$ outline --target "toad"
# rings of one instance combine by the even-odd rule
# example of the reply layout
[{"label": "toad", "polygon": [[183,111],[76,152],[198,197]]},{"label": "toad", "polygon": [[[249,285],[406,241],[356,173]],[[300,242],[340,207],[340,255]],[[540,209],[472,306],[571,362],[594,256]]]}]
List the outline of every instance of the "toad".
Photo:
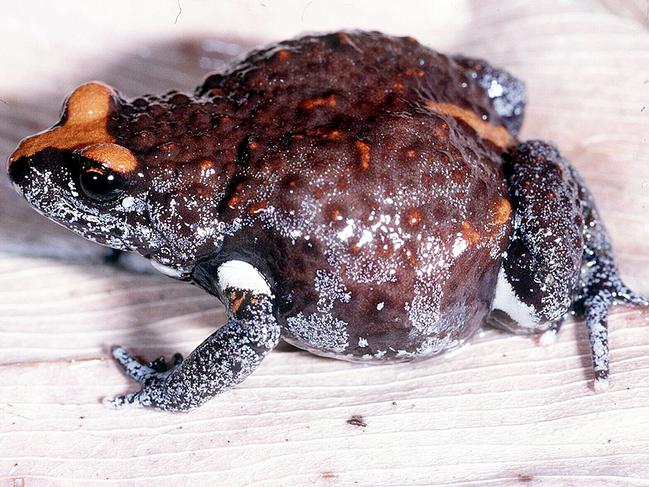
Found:
[{"label": "toad", "polygon": [[192,95],[177,92],[127,99],[107,85],[93,81],[77,88],[65,101],[61,120],[50,129],[23,140],[8,161],[8,173],[16,189],[41,213],[88,239],[116,249],[139,252],[164,274],[194,283],[224,302],[229,319],[186,358],[142,362],[120,346],[111,351],[128,375],[140,383],[140,390],[104,401],[112,407],[136,406],[186,412],[245,380],[282,339],[318,355],[366,363],[420,360],[463,345],[485,323],[517,333],[555,333],[568,312],[580,314],[588,327],[596,385],[605,385],[609,375],[607,311],[616,300],[643,306],[648,302],[622,284],[609,239],[591,195],[576,171],[550,142],[518,140],[526,99],[524,83],[480,59],[440,54],[407,37],[391,37],[375,32],[340,32],[284,41],[254,52],[222,72],[210,75]]}]

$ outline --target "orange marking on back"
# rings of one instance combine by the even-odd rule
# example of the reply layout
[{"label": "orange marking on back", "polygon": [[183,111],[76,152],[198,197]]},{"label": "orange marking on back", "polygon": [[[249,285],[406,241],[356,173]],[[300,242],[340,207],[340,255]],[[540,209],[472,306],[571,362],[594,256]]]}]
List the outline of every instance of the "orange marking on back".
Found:
[{"label": "orange marking on back", "polygon": [[464,238],[469,244],[474,245],[478,243],[480,239],[480,234],[475,230],[473,228],[469,222],[465,221],[464,220],[462,228],[462,234]]},{"label": "orange marking on back", "polygon": [[208,159],[205,159],[200,162],[200,169],[204,171],[211,169],[214,167],[214,163],[213,161]]},{"label": "orange marking on back", "polygon": [[323,135],[323,138],[327,140],[335,141],[339,140],[343,138],[343,134],[341,131],[337,130],[333,130]]},{"label": "orange marking on back", "polygon": [[343,219],[341,212],[337,209],[333,209],[330,214],[330,217],[332,221],[342,221]]},{"label": "orange marking on back", "polygon": [[470,110],[451,103],[441,102],[435,102],[431,100],[427,100],[424,105],[430,110],[437,113],[445,115],[449,115],[466,123],[474,129],[481,138],[488,140],[500,148],[504,149],[514,144],[515,140],[503,126],[498,125],[494,125],[482,119],[475,113]]},{"label": "orange marking on back", "polygon": [[368,170],[370,163],[370,156],[371,150],[370,146],[366,143],[362,141],[356,141],[355,144],[359,157],[360,161],[360,167],[364,170]]},{"label": "orange marking on back", "polygon": [[510,202],[506,198],[500,197],[496,202],[494,212],[494,216],[492,222],[496,225],[501,225],[509,221],[510,216],[512,208]]},{"label": "orange marking on back", "polygon": [[351,243],[353,244],[349,245],[349,252],[354,255],[358,254],[360,252],[361,248],[357,243]]},{"label": "orange marking on back", "polygon": [[421,212],[416,208],[412,208],[407,210],[405,214],[405,219],[407,226],[414,227],[418,226],[422,219]]},{"label": "orange marking on back", "polygon": [[235,209],[239,203],[240,201],[240,197],[236,195],[233,195],[228,201],[228,206],[233,209]]},{"label": "orange marking on back", "polygon": [[418,68],[409,68],[404,71],[404,75],[407,76],[415,76],[421,78],[425,75],[424,71]]},{"label": "orange marking on back", "polygon": [[328,97],[320,98],[316,98],[304,100],[299,103],[299,108],[304,109],[311,109],[315,107],[325,106],[331,108],[336,108],[336,99],[334,95],[329,95]]},{"label": "orange marking on back", "polygon": [[129,150],[114,143],[116,139],[107,132],[107,124],[111,109],[111,105],[116,96],[114,90],[105,84],[97,82],[89,82],[76,88],[70,96],[65,100],[65,120],[63,124],[23,139],[8,161],[8,166],[21,157],[30,157],[47,148],[52,148],[66,150],[77,150],[100,145],[90,152],[104,159],[98,161],[116,171],[125,170],[133,170],[137,164],[135,157]]}]

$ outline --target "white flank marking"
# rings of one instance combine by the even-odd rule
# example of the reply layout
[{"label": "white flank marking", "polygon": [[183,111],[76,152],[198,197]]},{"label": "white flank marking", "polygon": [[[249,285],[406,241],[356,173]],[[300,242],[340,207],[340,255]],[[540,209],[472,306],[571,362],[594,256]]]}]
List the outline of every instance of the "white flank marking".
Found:
[{"label": "white flank marking", "polygon": [[269,286],[267,282],[260,272],[254,266],[244,261],[232,260],[226,262],[219,267],[217,273],[218,273],[219,285],[222,291],[230,287],[247,290],[251,291],[255,293],[270,295],[272,294]]},{"label": "white flank marking", "polygon": [[533,328],[538,321],[535,313],[532,307],[522,302],[514,292],[513,288],[507,280],[502,266],[499,272],[495,296],[491,309],[497,309],[503,311],[513,320],[523,327]]}]

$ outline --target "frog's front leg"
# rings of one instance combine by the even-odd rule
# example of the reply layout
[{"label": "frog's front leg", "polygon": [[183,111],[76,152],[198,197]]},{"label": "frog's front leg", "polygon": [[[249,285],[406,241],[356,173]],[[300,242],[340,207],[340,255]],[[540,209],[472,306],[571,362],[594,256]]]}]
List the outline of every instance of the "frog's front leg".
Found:
[{"label": "frog's front leg", "polygon": [[113,356],[122,366],[126,373],[141,384],[141,390],[105,401],[106,405],[117,408],[128,406],[151,407],[169,411],[186,411],[199,406],[215,396],[231,388],[241,382],[256,369],[263,359],[278,343],[280,336],[280,327],[276,319],[272,292],[265,280],[251,265],[240,261],[228,261],[218,269],[218,292],[225,298],[230,317],[227,323],[200,345],[184,360],[177,355],[172,366],[168,370],[162,358],[147,364],[140,363],[122,347],[113,348]]},{"label": "frog's front leg", "polygon": [[615,264],[610,241],[590,195],[578,174],[562,157],[555,147],[539,140],[520,144],[505,155],[504,167],[514,211],[514,229],[509,246],[504,257],[489,322],[515,332],[531,332],[556,331],[567,312],[574,310],[585,318],[589,331],[591,350],[597,385],[605,384],[609,374],[607,320],[608,308],[616,299],[636,304],[647,304],[644,299],[627,288],[622,282]]}]

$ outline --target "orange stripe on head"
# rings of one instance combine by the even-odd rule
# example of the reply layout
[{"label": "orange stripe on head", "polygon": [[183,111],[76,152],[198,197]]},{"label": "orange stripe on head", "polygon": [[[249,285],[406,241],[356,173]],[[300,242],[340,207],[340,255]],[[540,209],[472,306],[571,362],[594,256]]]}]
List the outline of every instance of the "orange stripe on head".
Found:
[{"label": "orange stripe on head", "polygon": [[105,84],[97,82],[91,82],[78,86],[66,100],[64,106],[64,122],[60,125],[23,139],[8,161],[8,166],[22,157],[30,157],[47,148],[78,151],[84,155],[118,172],[125,172],[134,170],[137,164],[135,157],[127,148],[117,145],[113,136],[108,133],[107,126],[109,117],[117,96],[114,90]]},{"label": "orange stripe on head", "polygon": [[95,161],[112,170],[119,173],[126,173],[134,171],[137,167],[137,160],[133,154],[126,147],[111,143],[101,143],[93,145],[87,146],[77,152],[81,155]]},{"label": "orange stripe on head", "polygon": [[473,128],[481,138],[488,140],[502,149],[506,149],[515,143],[515,140],[505,127],[498,125],[494,125],[482,119],[475,113],[468,109],[464,108],[452,103],[442,102],[436,102],[431,100],[427,100],[424,105],[430,110],[436,113],[451,116],[464,122]]}]

